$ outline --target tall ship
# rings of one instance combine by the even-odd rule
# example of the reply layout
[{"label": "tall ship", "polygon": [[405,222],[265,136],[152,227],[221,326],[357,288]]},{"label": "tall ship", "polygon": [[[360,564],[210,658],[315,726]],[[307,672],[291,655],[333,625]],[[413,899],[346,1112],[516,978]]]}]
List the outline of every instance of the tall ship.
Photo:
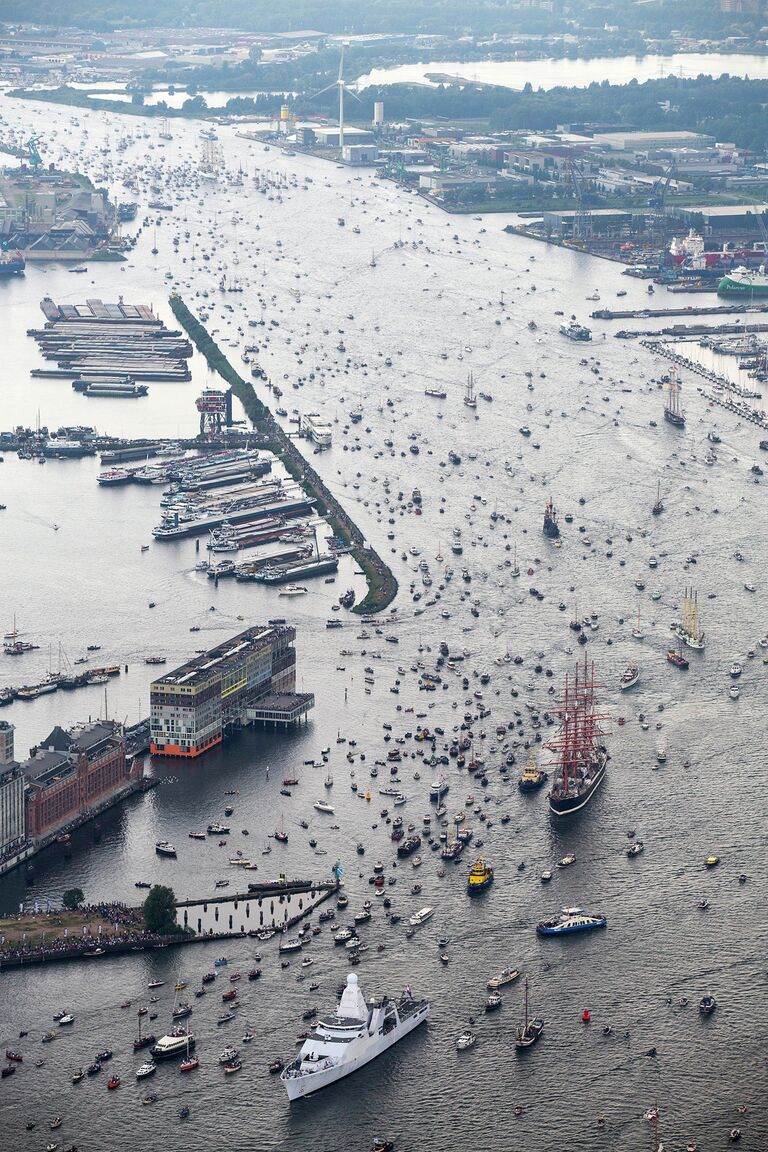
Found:
[{"label": "tall ship", "polygon": [[756,270],[741,266],[734,269],[723,277],[718,284],[718,296],[725,298],[737,298],[750,302],[754,299],[768,298],[768,276],[763,264]]},{"label": "tall ship", "polygon": [[606,718],[596,712],[594,662],[590,665],[585,654],[583,664],[577,664],[574,674],[566,676],[563,699],[560,708],[560,730],[548,746],[558,755],[553,786],[549,796],[550,813],[559,818],[567,817],[584,808],[603,781],[609,756],[602,739],[601,720]]},{"label": "tall ship", "polygon": [[705,646],[704,633],[700,626],[698,599],[697,593],[691,588],[686,588],[684,595],[682,623],[673,624],[673,630],[676,636],[685,643],[688,647],[699,650],[703,650]]},{"label": "tall ship", "polygon": [[668,394],[668,398],[664,408],[664,418],[668,422],[677,427],[684,427],[686,422],[686,418],[680,403],[680,398],[681,386],[680,381],[674,378],[671,378],[665,385],[665,390]]},{"label": "tall ship", "polygon": [[543,529],[544,535],[551,539],[560,537],[560,531],[555,507],[551,498],[550,498],[545,506]]},{"label": "tall ship", "polygon": [[280,1074],[290,1100],[304,1097],[340,1080],[380,1055],[426,1020],[430,1012],[430,1001],[414,999],[408,987],[397,1001],[386,996],[376,1000],[366,1000],[359,987],[357,974],[350,972],[336,1011],[319,1019],[297,1056]]}]

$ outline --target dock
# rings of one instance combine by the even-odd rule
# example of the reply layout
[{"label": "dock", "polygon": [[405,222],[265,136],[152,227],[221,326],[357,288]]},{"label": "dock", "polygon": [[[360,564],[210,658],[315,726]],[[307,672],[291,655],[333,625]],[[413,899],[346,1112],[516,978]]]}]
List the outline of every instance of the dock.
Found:
[{"label": "dock", "polygon": [[180,331],[167,329],[147,305],[105,304],[99,300],[89,300],[83,305],[56,304],[46,296],[40,304],[47,321],[43,329],[29,329],[27,334],[35,339],[43,358],[50,364],[32,370],[31,376],[78,381],[96,376],[103,379],[123,380],[128,376],[134,381],[187,381],[192,377],[187,362],[192,354],[192,344]]},{"label": "dock", "polygon": [[695,317],[699,316],[768,313],[768,304],[762,305],[756,304],[744,305],[732,304],[705,307],[651,308],[624,310],[598,309],[590,313],[591,318],[604,320],[648,318],[660,318],[682,316],[688,316]]},{"label": "dock", "polygon": [[153,529],[152,533],[156,540],[172,540],[208,534],[212,529],[220,527],[225,521],[234,524],[276,516],[295,517],[307,514],[312,510],[315,501],[302,495],[290,499],[265,504],[259,507],[210,515],[194,521],[175,521],[171,517],[171,523]]}]

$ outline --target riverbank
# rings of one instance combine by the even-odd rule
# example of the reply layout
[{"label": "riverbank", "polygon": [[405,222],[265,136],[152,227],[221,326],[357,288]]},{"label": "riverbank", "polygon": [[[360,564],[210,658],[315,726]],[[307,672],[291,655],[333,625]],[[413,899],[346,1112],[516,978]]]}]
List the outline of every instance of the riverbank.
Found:
[{"label": "riverbank", "polygon": [[368,584],[367,595],[352,610],[358,613],[373,614],[383,611],[391,604],[398,592],[398,584],[392,572],[375,550],[367,543],[364,536],[276,420],[268,407],[257,397],[253,384],[240,376],[203,325],[193,314],[179,295],[173,294],[169,301],[172,312],[210,365],[229,385],[241,403],[254,428],[263,438],[264,446],[280,459],[290,475],[315,502],[316,511],[328,523],[341,546],[349,551],[365,576]]},{"label": "riverbank", "polygon": [[61,835],[68,835],[78,828],[95,820],[103,813],[135,795],[147,792],[158,786],[160,782],[159,778],[149,777],[131,781],[123,788],[116,792],[94,807],[74,817],[63,827],[58,828],[47,836],[32,844],[28,844],[16,854],[0,861],[0,878],[25,863],[31,871],[33,867],[31,862],[35,856],[57,844]]}]

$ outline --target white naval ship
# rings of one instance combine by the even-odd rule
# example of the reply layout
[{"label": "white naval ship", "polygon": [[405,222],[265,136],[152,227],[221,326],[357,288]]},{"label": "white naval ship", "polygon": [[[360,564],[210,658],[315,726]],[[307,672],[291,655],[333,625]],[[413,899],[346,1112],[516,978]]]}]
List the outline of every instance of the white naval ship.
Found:
[{"label": "white naval ship", "polygon": [[357,974],[350,973],[336,1012],[319,1020],[297,1056],[281,1073],[290,1101],[307,1096],[343,1078],[381,1054],[427,1019],[431,1010],[428,1000],[414,1000],[408,988],[397,1002],[385,996],[379,1000],[367,1002],[359,988]]}]

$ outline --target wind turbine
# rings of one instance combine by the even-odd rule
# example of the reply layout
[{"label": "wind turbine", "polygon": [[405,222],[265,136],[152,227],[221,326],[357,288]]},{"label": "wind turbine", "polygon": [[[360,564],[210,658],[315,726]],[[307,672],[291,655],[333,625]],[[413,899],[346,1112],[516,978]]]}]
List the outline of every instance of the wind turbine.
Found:
[{"label": "wind turbine", "polygon": [[338,79],[313,95],[316,96],[324,93],[334,88],[338,88],[339,104],[339,148],[343,153],[344,141],[344,95],[345,91],[356,99],[361,102],[355,92],[345,86],[343,74],[344,50],[347,45],[342,40]]}]

